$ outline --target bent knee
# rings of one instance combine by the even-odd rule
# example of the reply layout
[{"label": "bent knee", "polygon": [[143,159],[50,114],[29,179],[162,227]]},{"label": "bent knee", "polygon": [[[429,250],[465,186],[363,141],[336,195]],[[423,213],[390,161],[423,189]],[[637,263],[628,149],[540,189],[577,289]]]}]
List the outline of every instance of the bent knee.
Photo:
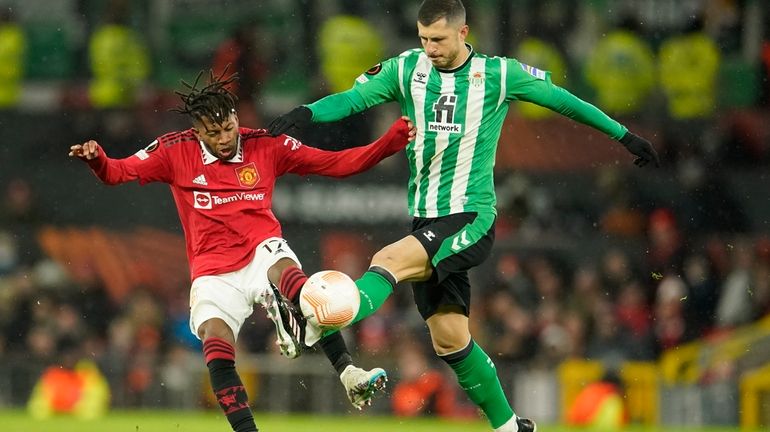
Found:
[{"label": "bent knee", "polygon": [[463,332],[453,334],[448,334],[432,335],[432,340],[433,348],[436,354],[441,356],[457,352],[465,348],[468,344],[470,339],[470,334]]},{"label": "bent knee", "polygon": [[224,320],[217,318],[214,318],[207,320],[198,327],[198,335],[201,340],[204,341],[209,338],[218,338],[227,340],[231,343],[235,343],[233,333],[229,326],[225,322]]},{"label": "bent knee", "polygon": [[372,265],[380,266],[389,269],[399,263],[399,261],[395,252],[395,248],[390,245],[383,248],[374,254],[371,261]]}]

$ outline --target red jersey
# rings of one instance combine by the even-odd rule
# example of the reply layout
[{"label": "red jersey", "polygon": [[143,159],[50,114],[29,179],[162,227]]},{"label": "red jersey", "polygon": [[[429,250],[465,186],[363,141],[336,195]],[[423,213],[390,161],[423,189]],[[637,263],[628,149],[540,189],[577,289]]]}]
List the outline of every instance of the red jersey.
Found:
[{"label": "red jersey", "polygon": [[223,274],[242,268],[252,259],[257,245],[265,239],[273,236],[281,237],[281,227],[270,207],[276,179],[283,174],[292,173],[301,175],[314,174],[336,177],[344,177],[367,170],[383,159],[403,149],[408,141],[408,129],[404,120],[397,120],[384,136],[369,145],[335,152],[326,151],[306,146],[290,136],[271,137],[263,130],[241,128],[237,153],[231,160],[223,161],[211,154],[203,143],[198,140],[192,129],[163,135],[132,156],[122,159],[110,159],[100,147],[97,158],[87,161],[97,177],[107,184],[116,184],[137,180],[142,184],[153,182],[165,182],[170,186],[184,232],[192,279],[205,275]]}]

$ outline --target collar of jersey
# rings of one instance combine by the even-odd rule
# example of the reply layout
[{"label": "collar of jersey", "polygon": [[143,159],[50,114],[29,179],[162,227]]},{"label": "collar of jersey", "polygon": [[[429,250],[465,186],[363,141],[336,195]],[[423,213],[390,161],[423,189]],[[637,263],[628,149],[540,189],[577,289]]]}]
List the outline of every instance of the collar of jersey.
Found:
[{"label": "collar of jersey", "polygon": [[444,69],[436,68],[436,70],[442,73],[453,73],[465,67],[470,61],[474,55],[474,51],[472,45],[465,43],[466,47],[469,49],[469,53],[467,57],[463,63],[459,66],[455,68],[451,69]]},{"label": "collar of jersey", "polygon": [[[216,156],[212,154],[203,142],[199,139],[199,144],[201,148],[202,161],[204,165],[208,165],[213,163],[219,160]],[[243,162],[243,155],[241,143],[241,138],[239,134],[237,141],[237,148],[235,156],[232,158],[222,162],[237,163]]]}]

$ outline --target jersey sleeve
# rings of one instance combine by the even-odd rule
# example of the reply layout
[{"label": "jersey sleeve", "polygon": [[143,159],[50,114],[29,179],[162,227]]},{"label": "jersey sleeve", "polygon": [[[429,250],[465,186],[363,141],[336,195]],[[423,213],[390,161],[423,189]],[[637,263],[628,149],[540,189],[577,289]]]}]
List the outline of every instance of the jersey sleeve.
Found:
[{"label": "jersey sleeve", "polygon": [[329,122],[339,120],[385,102],[396,101],[400,93],[398,79],[398,58],[391,58],[369,69],[357,78],[353,87],[347,91],[327,96],[306,106],[313,112],[312,122]]},{"label": "jersey sleeve", "polygon": [[563,88],[551,83],[550,73],[519,62],[514,59],[507,59],[507,74],[505,78],[507,93],[506,100],[520,100],[530,102],[550,109],[572,119],[601,131],[616,140],[622,138],[627,131],[625,127],[591,104],[582,100]]},{"label": "jersey sleeve", "polygon": [[121,159],[115,159],[109,158],[100,145],[99,152],[99,157],[88,161],[89,166],[98,178],[106,184],[114,185],[137,180],[142,184],[153,182],[160,182],[171,183],[173,179],[173,173],[169,162],[167,149],[156,138],[150,145],[131,156]]},{"label": "jersey sleeve", "polygon": [[276,176],[288,173],[303,175],[313,174],[334,177],[345,177],[365,171],[376,165],[381,160],[403,149],[408,144],[408,129],[405,121],[398,119],[385,134],[375,141],[367,145],[338,151],[328,151],[306,146],[291,136],[283,135],[276,137],[273,145],[275,153],[276,169]]}]

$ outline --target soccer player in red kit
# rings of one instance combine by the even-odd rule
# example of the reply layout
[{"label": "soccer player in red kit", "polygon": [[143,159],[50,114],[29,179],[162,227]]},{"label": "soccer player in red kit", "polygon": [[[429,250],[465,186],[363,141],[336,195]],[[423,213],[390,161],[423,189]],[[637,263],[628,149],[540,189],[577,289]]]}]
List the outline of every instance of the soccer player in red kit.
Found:
[{"label": "soccer player in red kit", "polygon": [[[192,122],[192,129],[165,134],[126,159],[110,159],[97,141],[91,140],[70,147],[69,156],[83,159],[102,182],[112,185],[138,180],[140,184],[163,182],[169,184],[184,232],[191,273],[190,312],[190,330],[201,339],[214,393],[234,432],[257,431],[244,388],[235,369],[235,341],[244,320],[252,314],[254,303],[262,303],[275,323],[282,352],[289,357],[296,357],[302,347],[282,325],[279,309],[286,306],[275,288],[288,279],[296,279],[301,271],[299,260],[282,237],[281,226],[271,210],[271,201],[276,178],[287,173],[344,177],[367,170],[383,159],[403,149],[415,137],[415,129],[407,118],[398,119],[383,136],[369,145],[336,152],[325,151],[307,146],[287,135],[272,137],[263,129],[240,128],[235,106],[236,98],[225,87],[237,77],[215,77],[212,72],[209,84],[198,89],[197,81],[181,94],[182,104],[176,111],[188,115]],[[352,389],[342,380],[354,405],[371,396],[373,380],[384,377],[384,371],[375,374],[359,373],[364,382]],[[349,356],[346,364],[334,366],[366,372],[353,366]]]}]

